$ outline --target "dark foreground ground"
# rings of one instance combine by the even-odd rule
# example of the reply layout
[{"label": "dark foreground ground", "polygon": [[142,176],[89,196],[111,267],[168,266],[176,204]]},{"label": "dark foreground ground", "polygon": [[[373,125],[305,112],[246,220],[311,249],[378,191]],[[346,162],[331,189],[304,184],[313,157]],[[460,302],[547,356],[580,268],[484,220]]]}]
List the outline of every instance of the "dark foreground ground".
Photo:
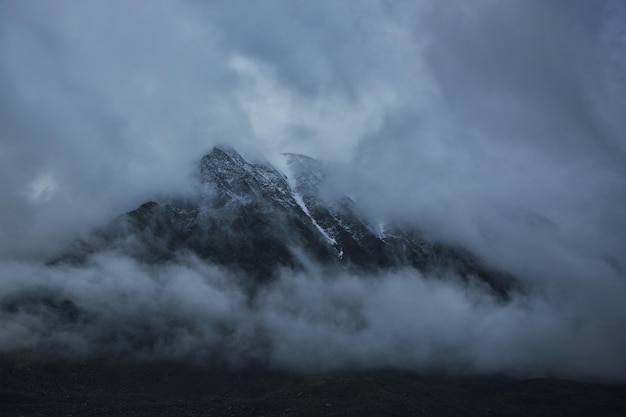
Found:
[{"label": "dark foreground ground", "polygon": [[10,358],[0,358],[0,416],[292,416],[621,416],[626,416],[626,385],[604,385],[549,379],[514,381],[499,379],[454,381],[395,372],[302,376],[287,374],[200,369],[171,364],[132,365],[118,362],[56,363]]}]

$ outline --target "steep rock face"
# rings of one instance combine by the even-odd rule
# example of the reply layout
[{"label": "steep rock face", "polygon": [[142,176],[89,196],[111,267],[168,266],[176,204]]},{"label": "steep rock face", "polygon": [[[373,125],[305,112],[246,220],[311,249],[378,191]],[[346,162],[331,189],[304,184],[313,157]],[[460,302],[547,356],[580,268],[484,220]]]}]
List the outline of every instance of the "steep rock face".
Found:
[{"label": "steep rock face", "polygon": [[119,251],[146,262],[162,262],[172,260],[182,253],[192,253],[200,258],[246,274],[258,282],[268,281],[280,267],[303,269],[309,259],[326,268],[339,268],[367,272],[400,267],[411,267],[436,275],[451,272],[467,280],[474,279],[485,283],[498,294],[505,295],[514,283],[507,275],[488,268],[466,251],[423,239],[417,231],[409,227],[386,226],[384,231],[359,216],[353,201],[346,197],[331,201],[322,197],[319,188],[326,179],[322,165],[314,159],[300,155],[286,154],[291,181],[286,175],[267,163],[251,163],[231,149],[216,148],[199,162],[199,189],[193,198],[172,198],[166,201],[148,202],[120,217],[85,241],[80,242],[74,250],[56,261],[80,261],[101,250]]}]

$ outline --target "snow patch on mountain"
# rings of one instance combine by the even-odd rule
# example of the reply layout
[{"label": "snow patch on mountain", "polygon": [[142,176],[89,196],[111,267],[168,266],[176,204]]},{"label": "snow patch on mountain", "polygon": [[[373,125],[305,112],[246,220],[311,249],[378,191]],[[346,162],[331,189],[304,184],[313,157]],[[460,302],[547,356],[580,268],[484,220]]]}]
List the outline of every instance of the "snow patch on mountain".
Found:
[{"label": "snow patch on mountain", "polygon": [[294,191],[292,195],[295,200],[298,204],[302,210],[310,219],[313,224],[326,239],[330,243],[334,246],[334,245],[338,245],[337,244],[336,240],[329,235],[318,223],[310,213],[303,200],[301,195]]}]

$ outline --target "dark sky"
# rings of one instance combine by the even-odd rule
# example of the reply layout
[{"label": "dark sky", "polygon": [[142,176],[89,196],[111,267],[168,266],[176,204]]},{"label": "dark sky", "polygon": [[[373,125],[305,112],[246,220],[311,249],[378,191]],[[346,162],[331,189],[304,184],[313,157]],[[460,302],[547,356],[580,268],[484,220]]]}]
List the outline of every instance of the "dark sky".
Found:
[{"label": "dark sky", "polygon": [[[248,157],[274,159],[279,152],[304,153],[326,161],[331,166],[334,191],[349,193],[372,217],[412,220],[432,236],[463,244],[495,264],[540,285],[548,300],[528,313],[536,334],[510,336],[494,314],[491,322],[504,344],[539,346],[555,361],[564,345],[580,344],[560,370],[583,358],[602,363],[601,375],[615,375],[608,369],[626,370],[626,340],[613,330],[626,327],[626,309],[622,306],[626,288],[626,4],[619,0],[437,0],[295,1],[4,1],[0,1],[0,253],[5,275],[18,276],[16,264],[45,258],[79,234],[139,204],[156,194],[191,190],[194,163],[215,144],[229,144]],[[451,315],[459,319],[472,304],[456,289],[451,291]],[[390,286],[380,302],[390,307],[394,288]],[[446,289],[433,288],[435,299],[447,299]],[[540,344],[556,328],[565,333]],[[524,322],[517,310],[504,317]]]}]

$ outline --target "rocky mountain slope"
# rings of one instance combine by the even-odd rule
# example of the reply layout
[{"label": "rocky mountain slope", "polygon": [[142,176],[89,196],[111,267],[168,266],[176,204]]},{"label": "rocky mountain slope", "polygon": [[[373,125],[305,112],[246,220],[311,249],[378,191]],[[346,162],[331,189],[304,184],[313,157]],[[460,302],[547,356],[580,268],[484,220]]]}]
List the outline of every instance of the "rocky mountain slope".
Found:
[{"label": "rocky mountain slope", "polygon": [[306,269],[312,262],[331,271],[335,268],[361,272],[369,272],[406,267],[411,267],[435,276],[453,276],[482,283],[502,297],[514,286],[514,280],[506,274],[491,269],[465,250],[425,239],[415,228],[375,224],[362,217],[353,201],[345,196],[330,202],[320,194],[320,187],[326,178],[322,165],[317,160],[301,155],[285,154],[289,176],[267,163],[249,162],[232,149],[215,148],[199,162],[199,187],[193,197],[172,197],[166,200],[146,202],[136,209],[122,216],[74,245],[72,249],[52,263],[85,262],[91,254],[103,251],[118,251],[145,262],[167,262],[189,253],[209,262],[223,266],[250,277],[254,283],[262,283],[272,279],[280,268]]}]

